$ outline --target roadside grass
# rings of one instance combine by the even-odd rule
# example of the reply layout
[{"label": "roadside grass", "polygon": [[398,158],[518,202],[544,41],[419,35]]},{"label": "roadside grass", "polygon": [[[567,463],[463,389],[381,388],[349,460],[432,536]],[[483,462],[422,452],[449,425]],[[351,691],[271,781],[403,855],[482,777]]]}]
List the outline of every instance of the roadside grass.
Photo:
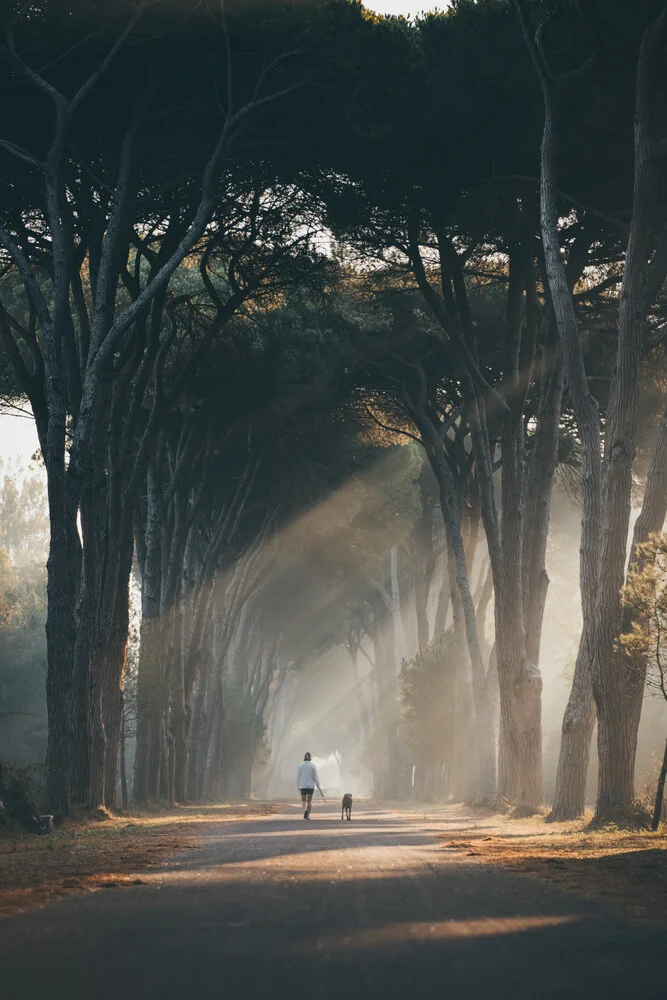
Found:
[{"label": "roadside grass", "polygon": [[179,807],[156,805],[148,809],[126,814],[111,814],[100,811],[95,818],[84,816],[75,817],[46,836],[13,835],[0,837],[0,917],[31,906],[44,904],[56,897],[75,892],[97,891],[105,888],[143,884],[141,874],[159,866],[165,855],[177,851],[193,850],[222,823],[240,821],[249,816],[268,815],[276,811],[273,805],[252,802],[247,804],[234,804]]},{"label": "roadside grass", "polygon": [[590,829],[591,814],[578,821],[547,824],[541,816],[518,821],[498,816],[487,816],[471,826],[463,822],[458,828],[439,836],[442,849],[500,866],[520,876],[540,880],[587,898],[618,905],[634,918],[654,923],[667,924],[667,827],[664,823],[659,831],[618,829],[614,824],[598,829]]}]

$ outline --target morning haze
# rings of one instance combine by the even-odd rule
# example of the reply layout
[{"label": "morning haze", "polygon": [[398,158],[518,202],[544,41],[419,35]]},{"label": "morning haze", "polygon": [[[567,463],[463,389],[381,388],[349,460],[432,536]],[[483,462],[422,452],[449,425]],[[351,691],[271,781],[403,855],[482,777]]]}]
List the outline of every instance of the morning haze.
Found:
[{"label": "morning haze", "polygon": [[179,999],[186,995],[358,997],[452,996],[626,998],[664,996],[667,737],[667,405],[665,369],[667,5],[555,0],[459,0],[440,11],[406,0],[283,0],[101,3],[4,5],[0,52],[6,94],[0,121],[0,954],[7,997]]}]

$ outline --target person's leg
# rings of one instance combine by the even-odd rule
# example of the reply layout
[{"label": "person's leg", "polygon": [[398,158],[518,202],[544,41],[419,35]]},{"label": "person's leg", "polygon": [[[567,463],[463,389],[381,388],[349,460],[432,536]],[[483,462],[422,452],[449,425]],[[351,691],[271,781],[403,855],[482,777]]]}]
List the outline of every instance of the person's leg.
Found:
[{"label": "person's leg", "polygon": [[310,818],[310,815],[312,807],[312,801],[313,793],[311,792],[307,797],[307,805],[306,810],[307,818]]},{"label": "person's leg", "polygon": [[302,807],[304,811],[304,818],[307,818],[307,797],[303,792],[301,793]]}]

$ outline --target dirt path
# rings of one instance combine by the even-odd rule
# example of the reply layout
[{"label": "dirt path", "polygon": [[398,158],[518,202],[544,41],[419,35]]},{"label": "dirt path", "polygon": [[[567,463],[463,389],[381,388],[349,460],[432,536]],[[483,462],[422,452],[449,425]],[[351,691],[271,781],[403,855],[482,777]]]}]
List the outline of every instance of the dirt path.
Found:
[{"label": "dirt path", "polygon": [[438,835],[461,830],[461,815],[431,819],[372,808],[356,813],[353,823],[341,823],[336,810],[319,808],[308,824],[294,807],[282,813],[212,828],[197,849],[170,856],[160,869],[141,873],[141,883],[60,899],[43,909],[15,915],[0,922],[0,996],[12,1000],[188,1000],[194,998],[370,998],[462,997],[466,1000],[542,998],[664,998],[667,994],[667,934],[629,921],[619,910],[513,874],[463,851],[443,850]]}]

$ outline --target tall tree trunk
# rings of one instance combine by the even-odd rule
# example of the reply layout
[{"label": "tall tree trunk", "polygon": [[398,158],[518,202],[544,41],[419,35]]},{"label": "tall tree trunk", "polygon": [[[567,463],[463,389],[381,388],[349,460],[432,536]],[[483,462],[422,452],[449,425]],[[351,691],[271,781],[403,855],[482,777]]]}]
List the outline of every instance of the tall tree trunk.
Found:
[{"label": "tall tree trunk", "polygon": [[187,770],[187,801],[200,801],[202,793],[202,778],[205,737],[207,730],[205,711],[205,692],[209,670],[200,675],[195,687],[193,699],[192,722],[189,732],[188,763]]},{"label": "tall tree trunk", "polygon": [[452,555],[451,569],[455,574],[455,584],[460,599],[467,646],[471,666],[473,695],[475,708],[478,770],[477,788],[480,802],[489,804],[495,799],[496,781],[495,721],[491,712],[486,683],[486,675],[479,638],[475,608],[471,593],[467,562],[460,525],[460,510],[455,483],[445,455],[439,435],[425,414],[415,414],[440,491],[440,504]]},{"label": "tall tree trunk", "polygon": [[370,727],[368,709],[364,687],[364,680],[360,675],[358,661],[358,649],[354,649],[350,651],[350,658],[354,688],[356,693],[355,702],[357,712],[359,729],[361,738],[362,751],[368,740],[370,733]]},{"label": "tall tree trunk", "polygon": [[75,707],[76,727],[72,764],[72,792],[74,801],[84,806],[99,807],[103,800],[104,736],[101,714],[101,673],[95,659],[95,648],[99,623],[99,607],[101,587],[102,563],[103,505],[95,491],[86,489],[83,493],[80,511],[81,518],[83,563],[81,585],[76,614],[76,639],[74,649],[74,674],[73,695]]},{"label": "tall tree trunk", "polygon": [[187,747],[188,713],[185,698],[183,632],[182,612],[180,608],[176,610],[173,634],[171,660],[174,673],[172,690],[171,711],[171,725],[173,745],[173,796],[175,801],[182,803],[186,801]]},{"label": "tall tree trunk", "polygon": [[119,754],[123,713],[123,687],[129,627],[130,581],[132,566],[133,545],[131,519],[128,518],[125,537],[116,556],[119,565],[116,583],[116,591],[110,632],[107,637],[103,666],[102,691],[102,708],[105,738],[104,773],[104,802],[107,808],[114,809],[117,795]]},{"label": "tall tree trunk", "polygon": [[[597,534],[600,526],[596,523],[598,503],[591,495],[597,481],[591,470],[598,463],[591,443],[586,458],[583,487],[585,510],[581,530],[580,569],[582,593],[582,611],[584,618],[572,685],[561,728],[561,740],[552,810],[548,817],[550,821],[572,820],[583,814],[585,807],[586,786],[591,754],[591,742],[595,724],[596,712],[592,689],[590,655],[592,636],[590,632],[593,620],[595,592],[591,585],[594,571],[593,562],[597,557]],[[572,291],[574,281],[579,275],[581,268],[578,264],[567,272],[568,292]],[[526,593],[536,592],[537,586],[526,583]],[[584,420],[591,414],[584,408],[580,408],[584,413]],[[557,366],[562,372],[562,364]]]},{"label": "tall tree trunk", "polygon": [[377,683],[377,698],[378,706],[377,715],[376,738],[382,745],[382,752],[376,756],[374,779],[374,786],[378,797],[385,800],[395,798],[397,790],[397,766],[398,686],[393,635],[393,617],[381,595],[376,593],[372,597],[373,613],[373,631],[372,638],[374,653],[374,666]]},{"label": "tall tree trunk", "polygon": [[423,651],[429,643],[430,633],[428,606],[430,591],[436,564],[436,553],[433,541],[433,504],[428,486],[427,476],[433,479],[431,467],[425,462],[420,479],[421,505],[422,513],[415,530],[416,563],[415,572],[415,611],[417,631],[417,642],[419,650]]},{"label": "tall tree trunk", "polygon": [[523,573],[524,616],[526,625],[526,650],[530,662],[539,663],[542,628],[549,581],[546,565],[546,555],[554,477],[558,456],[564,377],[564,371],[555,326],[550,312],[547,341],[541,359],[542,367],[538,418],[527,467],[522,569]]},{"label": "tall tree trunk", "polygon": [[623,611],[621,593],[624,585],[630,512],[644,322],[649,304],[646,299],[648,266],[653,251],[658,192],[662,183],[662,166],[657,161],[651,132],[654,73],[659,60],[664,58],[664,37],[667,24],[667,5],[643,34],[637,62],[634,143],[634,185],[632,215],[620,295],[616,363],[612,377],[605,432],[603,515],[593,668],[593,691],[598,711],[598,742],[599,776],[595,822],[600,823],[630,816],[633,807],[636,730],[634,721],[643,688],[643,677],[628,669],[624,653],[617,640],[622,628]]},{"label": "tall tree trunk", "polygon": [[124,709],[122,705],[121,712],[120,756],[120,776],[122,809],[125,813],[129,808],[129,796],[127,775],[126,754],[126,729]]},{"label": "tall tree trunk", "polygon": [[80,574],[80,560],[77,547],[72,547],[72,534],[66,528],[60,485],[53,482],[54,478],[47,465],[50,518],[50,546],[47,570],[47,595],[48,609],[46,626],[47,648],[47,678],[46,685],[48,728],[46,795],[49,807],[56,815],[68,814],[70,806],[72,761],[76,723],[72,693],[74,678],[73,652],[76,640],[75,609],[76,588]]},{"label": "tall tree trunk", "polygon": [[590,675],[589,638],[582,632],[579,646],[572,685],[562,724],[560,750],[557,768],[554,801],[548,820],[558,822],[575,819],[584,813],[586,786],[590,761],[591,743],[596,715]]},{"label": "tall tree trunk", "polygon": [[162,694],[162,623],[160,617],[160,603],[162,579],[162,511],[159,496],[160,484],[152,467],[148,469],[147,511],[145,537],[145,559],[142,571],[142,613],[139,662],[137,682],[137,734],[134,773],[134,799],[140,804],[160,795],[160,759],[162,751],[161,714]]},{"label": "tall tree trunk", "polygon": [[[559,241],[559,219],[556,172],[556,100],[551,79],[533,38],[526,13],[520,0],[516,1],[528,46],[534,61],[543,89],[545,114],[541,148],[540,192],[540,219],[547,280],[563,356],[564,367],[580,436],[582,467],[582,511],[580,553],[580,581],[584,630],[593,628],[594,608],[598,569],[601,485],[600,425],[597,404],[589,392],[571,288]],[[590,656],[580,655],[577,660],[579,675],[575,672],[575,681],[582,692],[590,682]],[[582,774],[584,761],[580,756],[577,761],[578,774]],[[579,734],[585,736],[585,729]]]},{"label": "tall tree trunk", "polygon": [[[453,692],[454,696],[453,731],[450,745],[449,764],[447,779],[447,793],[451,792],[456,800],[475,805],[484,797],[484,785],[480,778],[480,740],[477,731],[477,721],[468,665],[465,626],[461,599],[457,587],[451,593],[453,620],[452,626],[455,640],[451,668],[454,675]],[[451,579],[455,579],[456,571],[452,547],[447,543],[448,571]],[[495,739],[493,739],[493,751],[495,755]]]},{"label": "tall tree trunk", "polygon": [[394,654],[397,677],[400,673],[402,662],[408,658],[407,640],[403,623],[401,606],[402,602],[399,581],[399,551],[397,546],[393,546],[390,551],[390,569],[391,599],[392,607],[391,611],[394,643]]},{"label": "tall tree trunk", "polygon": [[665,783],[667,778],[667,741],[666,741],[663,759],[657,785],[655,804],[651,827],[654,831],[658,830],[662,811],[664,794]]},{"label": "tall tree trunk", "polygon": [[[621,649],[614,649],[615,668],[621,676],[617,679],[618,688],[623,691],[622,706],[612,704],[610,716],[603,725],[605,745],[604,784],[601,776],[598,790],[605,789],[604,799],[597,801],[596,822],[603,822],[614,816],[622,819],[631,812],[634,795],[634,777],[638,732],[641,715],[646,671],[646,661],[636,661],[630,670]],[[635,524],[628,566],[636,566],[637,547],[647,541],[650,535],[663,529],[667,512],[667,403],[666,399],[652,452],[641,511]],[[621,606],[622,624],[616,628],[621,632],[629,632],[632,624],[631,610],[626,606]]]},{"label": "tall tree trunk", "polygon": [[523,811],[534,811],[540,806],[542,791],[541,703],[542,680],[537,664],[528,658],[527,651],[524,613],[521,587],[510,579],[510,567],[523,565],[523,531],[519,474],[512,478],[509,470],[513,463],[518,464],[516,451],[512,454],[513,435],[506,434],[503,450],[503,502],[502,567],[499,580],[494,577],[496,640],[501,717],[501,730],[498,777],[499,794]]}]

